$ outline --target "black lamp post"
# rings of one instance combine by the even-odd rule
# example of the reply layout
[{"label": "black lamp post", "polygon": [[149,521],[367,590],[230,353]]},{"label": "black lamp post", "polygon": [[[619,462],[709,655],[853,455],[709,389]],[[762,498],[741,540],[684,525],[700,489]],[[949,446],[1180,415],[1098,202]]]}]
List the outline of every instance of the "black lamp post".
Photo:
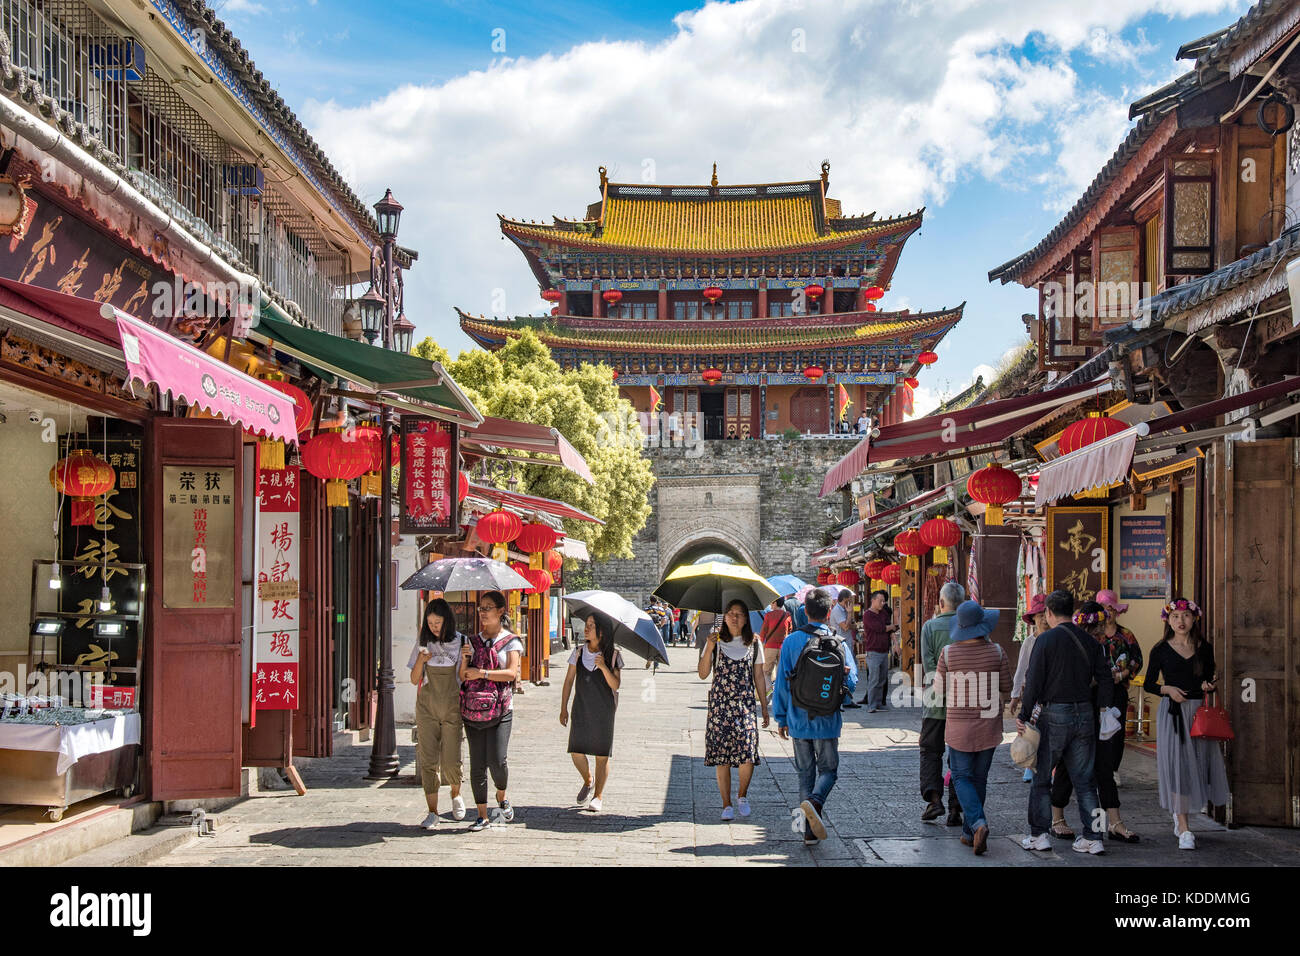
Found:
[{"label": "black lamp post", "polygon": [[[392,618],[391,597],[394,587],[392,563],[392,489],[391,485],[393,420],[390,408],[381,404],[380,421],[383,463],[381,480],[380,531],[381,535],[380,656],[377,679],[378,698],[368,779],[386,779],[397,775],[400,765],[396,746],[394,701],[394,674],[392,660]],[[382,330],[382,347],[391,350],[401,346],[395,342],[395,316],[400,309],[401,281],[394,273],[393,256],[402,207],[387,189],[384,197],[374,205],[382,243],[383,271],[379,279],[358,302],[366,332],[372,343]]]}]

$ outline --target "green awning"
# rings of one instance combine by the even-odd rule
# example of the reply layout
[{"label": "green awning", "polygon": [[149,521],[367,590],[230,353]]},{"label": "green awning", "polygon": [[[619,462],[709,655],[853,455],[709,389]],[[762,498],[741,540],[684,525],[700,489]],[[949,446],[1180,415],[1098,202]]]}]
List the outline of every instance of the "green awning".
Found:
[{"label": "green awning", "polygon": [[277,317],[264,308],[250,334],[251,338],[294,357],[316,374],[328,379],[336,377],[375,393],[374,399],[404,410],[477,425],[483,421],[483,417],[440,364],[414,355],[399,353],[304,327]]}]

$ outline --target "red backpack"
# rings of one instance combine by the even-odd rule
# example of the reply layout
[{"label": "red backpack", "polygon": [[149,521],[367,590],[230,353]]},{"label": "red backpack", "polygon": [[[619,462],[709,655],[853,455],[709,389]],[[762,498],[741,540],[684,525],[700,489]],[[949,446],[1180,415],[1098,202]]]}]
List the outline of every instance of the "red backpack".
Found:
[{"label": "red backpack", "polygon": [[[460,694],[460,705],[462,720],[477,724],[492,722],[504,716],[510,709],[512,698],[512,684],[508,682],[480,678],[462,682]],[[472,650],[469,667],[486,670],[502,669],[503,665],[499,651],[508,643],[517,639],[517,635],[507,633],[490,645],[478,635],[470,635],[469,640]]]}]

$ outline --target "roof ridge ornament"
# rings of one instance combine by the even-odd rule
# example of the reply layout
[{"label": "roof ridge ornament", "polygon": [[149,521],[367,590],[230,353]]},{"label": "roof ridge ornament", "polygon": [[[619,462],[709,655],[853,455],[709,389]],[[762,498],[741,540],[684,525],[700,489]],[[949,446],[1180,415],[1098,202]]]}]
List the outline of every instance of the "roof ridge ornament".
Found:
[{"label": "roof ridge ornament", "polygon": [[712,170],[711,187],[716,189],[719,184],[717,174],[717,164],[715,161],[712,165]]},{"label": "roof ridge ornament", "polygon": [[821,178],[824,190],[828,188],[830,164],[829,160],[823,160],[821,164]]},{"label": "roof ridge ornament", "polygon": [[607,177],[607,168],[603,165],[598,168],[600,179],[600,187],[602,191],[606,188],[608,182]]}]

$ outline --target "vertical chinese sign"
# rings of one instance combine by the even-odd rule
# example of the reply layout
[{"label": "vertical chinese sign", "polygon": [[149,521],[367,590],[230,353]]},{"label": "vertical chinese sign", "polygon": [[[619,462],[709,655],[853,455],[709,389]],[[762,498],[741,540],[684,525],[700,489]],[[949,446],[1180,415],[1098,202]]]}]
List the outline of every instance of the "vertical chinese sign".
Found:
[{"label": "vertical chinese sign", "polygon": [[1133,515],[1120,517],[1120,599],[1168,599],[1170,589],[1169,572],[1166,551],[1166,521],[1164,515],[1150,516]]},{"label": "vertical chinese sign", "polygon": [[233,500],[234,469],[230,467],[210,467],[199,465],[168,465],[163,467],[163,553],[162,600],[165,608],[231,608],[234,603],[234,560],[235,504]]},{"label": "vertical chinese sign", "polygon": [[417,416],[402,416],[400,420],[401,492],[401,509],[399,528],[401,534],[454,535],[458,529],[458,501],[457,490],[459,461],[457,425]]},{"label": "vertical chinese sign", "polygon": [[910,673],[916,658],[917,642],[920,626],[919,616],[920,602],[919,586],[921,574],[920,570],[904,570],[901,581],[901,598],[899,608],[899,617],[900,667],[906,673]]},{"label": "vertical chinese sign", "polygon": [[1048,507],[1045,541],[1047,569],[1047,591],[1063,589],[1072,593],[1076,602],[1093,600],[1097,592],[1109,587],[1109,510],[1106,506],[1094,507]]},{"label": "vertical chinese sign", "polygon": [[258,470],[257,606],[255,611],[254,670],[253,695],[257,710],[297,709],[299,702],[299,468],[287,467],[282,470]]}]

